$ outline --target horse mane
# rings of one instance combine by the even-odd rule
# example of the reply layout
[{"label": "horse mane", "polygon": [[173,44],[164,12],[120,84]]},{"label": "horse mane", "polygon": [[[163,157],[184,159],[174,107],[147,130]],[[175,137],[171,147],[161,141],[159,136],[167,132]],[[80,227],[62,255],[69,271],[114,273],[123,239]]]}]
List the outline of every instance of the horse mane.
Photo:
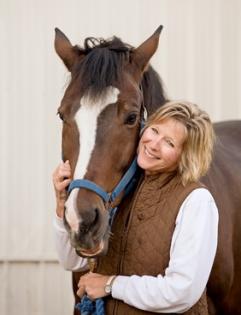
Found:
[{"label": "horse mane", "polygon": [[[79,54],[85,56],[75,67],[72,73],[73,79],[78,80],[80,89],[82,94],[87,93],[90,98],[94,100],[103,96],[105,96],[107,89],[110,85],[114,86],[119,83],[122,79],[123,66],[126,61],[131,62],[131,54],[135,48],[125,43],[119,38],[115,36],[106,40],[99,38],[89,37],[85,39],[83,48],[76,46],[74,48]],[[145,72],[141,83],[141,87],[143,91],[144,102],[149,115],[159,107],[165,103],[166,99],[162,83],[160,78],[156,71],[150,66]]]},{"label": "horse mane", "polygon": [[108,86],[117,84],[120,82],[123,69],[124,62],[129,59],[132,47],[124,43],[117,37],[105,40],[101,38],[87,37],[84,42],[84,49],[77,46],[74,47],[79,51],[79,54],[84,54],[85,56],[73,70],[73,75],[81,84],[81,91],[89,94],[89,97],[94,99],[101,96],[105,93]]},{"label": "horse mane", "polygon": [[168,101],[168,99],[165,92],[162,81],[158,73],[154,70],[152,66],[149,66],[147,70],[144,72],[141,84],[143,92],[143,101],[148,113],[148,116],[154,113],[157,109]]}]

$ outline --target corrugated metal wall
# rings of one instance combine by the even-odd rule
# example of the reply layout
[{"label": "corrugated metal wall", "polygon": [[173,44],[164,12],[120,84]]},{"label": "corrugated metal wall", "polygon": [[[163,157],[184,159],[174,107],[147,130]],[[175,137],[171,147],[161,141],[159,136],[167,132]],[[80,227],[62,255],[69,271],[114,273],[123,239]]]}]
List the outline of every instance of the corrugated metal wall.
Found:
[{"label": "corrugated metal wall", "polygon": [[74,43],[80,43],[86,36],[97,36],[108,37],[115,34],[133,45],[138,45],[150,35],[161,23],[165,27],[161,36],[160,46],[152,62],[162,77],[170,98],[183,98],[196,102],[208,111],[214,120],[241,118],[241,0],[124,0],[120,1],[108,0],[97,1],[65,0],[41,0],[0,0],[0,107],[0,181],[0,315],[51,315],[71,314],[72,302],[70,273],[63,271],[57,264],[53,242],[51,222],[54,212],[54,198],[51,180],[52,171],[60,159],[60,123],[55,114],[66,85],[68,74],[55,54],[53,47],[54,31],[55,25],[63,30]]}]

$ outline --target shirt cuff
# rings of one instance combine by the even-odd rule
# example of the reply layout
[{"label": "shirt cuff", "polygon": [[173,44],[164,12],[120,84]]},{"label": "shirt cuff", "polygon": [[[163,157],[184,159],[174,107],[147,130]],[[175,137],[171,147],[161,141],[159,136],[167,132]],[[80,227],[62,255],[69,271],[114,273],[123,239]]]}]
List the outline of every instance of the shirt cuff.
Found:
[{"label": "shirt cuff", "polygon": [[114,281],[112,287],[112,297],[116,299],[123,300],[124,300],[124,293],[126,289],[127,284],[130,277],[126,276],[117,276]]}]

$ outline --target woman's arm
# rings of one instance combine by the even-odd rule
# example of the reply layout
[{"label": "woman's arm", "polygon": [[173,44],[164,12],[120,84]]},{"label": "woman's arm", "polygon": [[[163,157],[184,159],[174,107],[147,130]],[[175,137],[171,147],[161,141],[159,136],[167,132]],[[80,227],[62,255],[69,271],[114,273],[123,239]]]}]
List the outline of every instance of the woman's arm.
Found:
[{"label": "woman's arm", "polygon": [[56,215],[54,221],[54,225],[55,243],[59,261],[60,263],[65,269],[75,271],[83,270],[87,269],[87,260],[82,258],[77,255],[73,247],[71,246],[69,236],[64,226],[63,222],[64,212],[64,208],[65,202],[67,197],[66,188],[69,184],[71,180],[71,170],[70,166],[69,161],[64,162],[66,163],[61,163],[55,170],[53,174],[53,183],[55,191],[56,201]]},{"label": "woman's arm", "polygon": [[63,219],[62,219],[57,216],[56,216],[53,223],[54,229],[54,231],[55,245],[58,257],[59,262],[62,267],[67,270],[74,271],[83,271],[88,269],[87,260],[77,255],[74,248],[71,246],[69,236],[65,228],[63,223]]},{"label": "woman's arm", "polygon": [[218,211],[212,196],[205,188],[195,189],[186,199],[181,206],[176,222],[176,225],[172,240],[169,265],[165,271],[165,275],[156,277],[148,276],[134,276],[129,277],[123,276],[117,276],[113,284],[112,291],[112,296],[117,299],[123,300],[124,302],[137,308],[154,312],[162,312],[166,313],[175,312],[184,312],[195,304],[201,296],[206,286],[212,267],[216,251],[217,243],[218,221]]}]

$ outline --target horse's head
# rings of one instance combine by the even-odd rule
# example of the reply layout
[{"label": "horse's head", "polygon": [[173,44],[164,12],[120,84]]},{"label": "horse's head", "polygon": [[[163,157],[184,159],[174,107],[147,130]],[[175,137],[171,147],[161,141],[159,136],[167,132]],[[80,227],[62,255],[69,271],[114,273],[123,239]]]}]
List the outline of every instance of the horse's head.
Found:
[{"label": "horse's head", "polygon": [[[71,80],[66,90],[58,111],[59,115],[63,122],[62,143],[62,151],[64,160],[69,159],[71,167],[73,179],[86,179],[95,183],[107,192],[111,192],[120,180],[136,153],[141,118],[143,114],[143,95],[140,87],[143,74],[150,59],[157,49],[161,27],[159,27],[154,34],[137,48],[135,49],[125,44],[118,38],[106,41],[86,38],[84,48],[72,46],[69,40],[60,30],[56,29],[55,50],[71,73]],[[81,256],[95,256],[105,253],[108,246],[109,230],[107,205],[99,195],[87,188],[76,188],[71,191],[65,204],[65,222],[70,235],[71,242]]]}]

